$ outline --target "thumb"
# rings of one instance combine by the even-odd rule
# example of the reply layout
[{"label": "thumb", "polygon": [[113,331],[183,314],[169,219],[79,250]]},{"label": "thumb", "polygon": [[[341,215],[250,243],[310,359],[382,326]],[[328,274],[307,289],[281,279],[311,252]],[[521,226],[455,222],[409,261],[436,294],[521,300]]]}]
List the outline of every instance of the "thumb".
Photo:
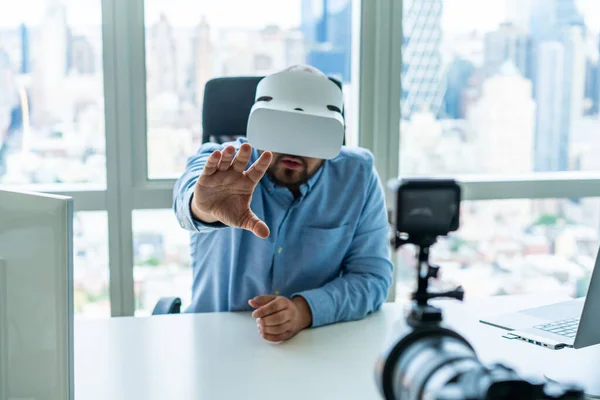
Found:
[{"label": "thumb", "polygon": [[247,215],[243,218],[243,222],[240,227],[244,229],[248,230],[252,232],[258,237],[264,239],[269,238],[270,231],[267,225],[261,220],[250,210],[248,210]]},{"label": "thumb", "polygon": [[277,297],[273,295],[261,295],[249,300],[249,305],[255,308],[258,308],[263,306],[274,300]]}]

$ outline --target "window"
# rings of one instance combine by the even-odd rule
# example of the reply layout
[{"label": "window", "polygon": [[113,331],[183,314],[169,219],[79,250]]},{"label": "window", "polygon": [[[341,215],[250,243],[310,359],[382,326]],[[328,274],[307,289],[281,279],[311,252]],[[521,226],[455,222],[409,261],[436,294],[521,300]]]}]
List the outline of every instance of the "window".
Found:
[{"label": "window", "polygon": [[191,303],[192,273],[190,262],[190,248],[189,233],[181,229],[171,209],[163,210],[137,210],[133,212],[134,252],[134,284],[136,303],[136,316],[150,315],[159,298],[170,296],[181,297],[184,308]]},{"label": "window", "polygon": [[109,317],[111,313],[109,294],[108,216],[104,190],[107,182],[105,149],[103,55],[101,2],[97,0],[27,0],[0,4],[0,185],[8,185],[14,188],[55,192],[73,197],[75,206],[74,227],[74,308],[77,318]]},{"label": "window", "polygon": [[[157,218],[167,221],[172,217],[172,186],[182,172],[187,158],[196,151],[202,139],[201,113],[204,84],[213,77],[256,74],[264,75],[297,63],[311,64],[343,82],[346,101],[347,144],[358,145],[358,82],[361,78],[358,62],[362,8],[359,0],[297,0],[290,2],[267,0],[251,3],[239,0],[198,4],[183,0],[165,1],[76,0],[27,0],[0,6],[0,185],[71,196],[75,207],[75,307],[78,318],[147,315],[160,297],[175,294],[188,303],[191,287],[188,234],[177,226],[173,235],[162,235],[150,223]],[[368,16],[374,27],[374,16]]]},{"label": "window", "polygon": [[[202,141],[201,113],[204,84],[213,77],[268,74],[295,63],[308,63],[343,81],[348,145],[364,145],[374,153],[376,168],[384,182],[398,175],[452,175],[462,181],[466,200],[462,231],[452,235],[477,248],[500,247],[500,239],[473,241],[469,235],[471,223],[496,214],[511,215],[514,200],[532,205],[534,218],[550,219],[535,207],[548,201],[577,207],[600,198],[600,167],[597,163],[600,99],[600,7],[596,0],[493,0],[410,0],[382,2],[376,7],[359,0],[225,1],[221,2],[88,0],[27,0],[0,6],[0,184],[35,186],[40,190],[73,196],[83,233],[76,241],[78,254],[108,251],[108,263],[76,259],[77,286],[88,292],[79,292],[78,315],[148,315],[159,296],[190,296],[191,279],[187,233],[177,228],[182,244],[176,257],[165,236],[162,253],[155,249],[153,219],[171,218],[172,185]],[[439,243],[437,260],[449,266],[448,245]],[[101,246],[94,230],[106,231],[106,244]],[[505,262],[507,255],[493,251],[493,259]],[[523,255],[528,237],[517,244]],[[559,289],[572,292],[572,280]],[[102,215],[103,222],[85,216]],[[568,202],[565,197],[580,199],[579,203]],[[551,6],[560,3],[560,14]],[[494,203],[500,211],[487,210]],[[561,255],[550,249],[549,256]]]},{"label": "window", "polygon": [[75,214],[73,226],[74,234],[74,310],[76,318],[105,318],[110,317],[111,313],[109,294],[109,282],[108,231],[107,212],[79,212]]},{"label": "window", "polygon": [[[194,153],[202,142],[202,107],[205,82],[215,77],[247,75],[267,75],[294,64],[305,63],[313,65],[329,75],[343,80],[346,106],[348,144],[357,145],[358,139],[353,114],[358,114],[357,99],[352,95],[357,86],[352,77],[352,53],[359,50],[353,46],[352,37],[358,34],[353,27],[352,15],[359,10],[354,0],[340,0],[327,3],[322,0],[297,0],[291,1],[263,0],[251,2],[240,0],[196,3],[188,0],[161,1],[149,0],[145,4],[146,45],[148,177],[152,179],[177,177],[184,169],[187,158]],[[323,4],[328,4],[328,9],[323,11]]]},{"label": "window", "polygon": [[600,4],[594,0],[531,1],[497,0],[489,2],[448,0],[404,1],[404,31],[402,92],[400,129],[401,137],[400,171],[404,174],[426,175],[437,174],[524,174],[536,172],[579,171],[600,171],[600,164],[596,155],[600,149],[600,93],[599,34]]},{"label": "window", "polygon": [[[460,181],[463,188],[462,222],[459,231],[439,240],[432,250],[433,261],[440,264],[443,281],[435,281],[437,286],[463,285],[468,296],[528,293],[557,293],[576,296],[584,295],[599,245],[598,197],[600,193],[600,166],[595,155],[600,148],[600,28],[600,4],[593,0],[499,0],[483,2],[475,0],[403,0],[403,31],[399,127],[400,152],[396,169],[400,176],[450,176]],[[413,252],[407,247],[398,251],[397,295],[403,299],[415,287]]]},{"label": "window", "polygon": [[[465,201],[461,206],[461,228],[432,247],[432,262],[440,266],[440,280],[433,285],[447,290],[461,284],[469,297],[511,294],[548,293],[579,297],[585,295],[596,259],[600,237],[600,202],[598,198],[570,199]],[[405,298],[414,290],[416,279],[414,249],[407,246],[398,249],[398,265],[397,298]]]},{"label": "window", "polygon": [[254,68],[257,72],[265,70],[267,71],[272,70],[273,60],[269,55],[261,54],[256,54],[254,57]]},{"label": "window", "polygon": [[0,184],[20,185],[25,184],[106,184],[101,17],[99,0],[76,1],[72,0],[25,0],[18,2],[6,3],[0,6]]}]

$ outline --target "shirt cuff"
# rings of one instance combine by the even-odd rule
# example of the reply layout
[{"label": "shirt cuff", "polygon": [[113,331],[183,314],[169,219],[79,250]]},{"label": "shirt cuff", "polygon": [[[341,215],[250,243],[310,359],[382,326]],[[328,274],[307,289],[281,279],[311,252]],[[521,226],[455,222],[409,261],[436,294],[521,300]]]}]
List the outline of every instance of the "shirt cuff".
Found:
[{"label": "shirt cuff", "polygon": [[194,217],[191,208],[191,202],[193,197],[194,191],[193,187],[184,194],[183,200],[181,204],[182,210],[180,210],[181,221],[180,222],[182,227],[188,230],[196,232],[204,232],[213,231],[213,230],[227,227],[228,226],[219,221],[212,223],[207,223],[199,220]]},{"label": "shirt cuff", "polygon": [[312,313],[312,322],[311,327],[315,328],[326,325],[331,324],[335,322],[335,311],[331,296],[322,288],[316,288],[318,289],[307,290],[293,295],[290,297],[300,296],[305,299]]}]

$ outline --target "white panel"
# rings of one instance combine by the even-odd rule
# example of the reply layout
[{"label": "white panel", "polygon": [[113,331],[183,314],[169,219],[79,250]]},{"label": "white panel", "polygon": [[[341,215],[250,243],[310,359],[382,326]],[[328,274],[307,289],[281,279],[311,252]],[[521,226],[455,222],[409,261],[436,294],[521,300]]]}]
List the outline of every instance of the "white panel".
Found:
[{"label": "white panel", "polygon": [[7,301],[7,291],[6,268],[5,260],[0,259],[0,400],[7,399],[8,369],[8,331],[7,326],[8,328],[7,307],[6,309]]},{"label": "white panel", "polygon": [[73,325],[73,311],[72,230],[73,212],[71,199],[57,196],[20,193],[0,190],[0,258],[4,259],[3,289],[3,319],[1,327],[3,366],[10,365],[7,372],[3,367],[5,399],[40,399],[57,400],[72,399],[73,389],[72,369],[73,363],[72,341]]},{"label": "white panel", "polygon": [[74,208],[75,212],[84,211],[97,211],[106,210],[107,206],[106,195],[106,188],[101,185],[77,184],[62,184],[58,185],[33,184],[31,185],[20,185],[13,187],[21,191],[41,193],[46,193],[73,198]]}]

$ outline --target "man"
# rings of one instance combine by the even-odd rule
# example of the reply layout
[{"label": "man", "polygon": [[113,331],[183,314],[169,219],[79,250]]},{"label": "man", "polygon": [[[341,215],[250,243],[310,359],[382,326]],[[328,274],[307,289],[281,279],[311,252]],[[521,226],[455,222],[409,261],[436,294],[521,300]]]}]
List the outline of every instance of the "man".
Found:
[{"label": "man", "polygon": [[[387,214],[382,186],[374,167],[372,153],[360,148],[343,148],[337,157],[328,160],[257,151],[244,138],[221,145],[210,143],[203,144],[197,154],[190,158],[185,172],[177,182],[174,193],[174,209],[182,227],[190,231],[193,266],[193,292],[190,312],[236,311],[253,309],[260,334],[268,341],[277,342],[287,340],[303,329],[342,321],[357,320],[378,309],[385,300],[392,278],[392,265],[389,259]],[[299,67],[309,73],[325,75],[312,67]]]}]

